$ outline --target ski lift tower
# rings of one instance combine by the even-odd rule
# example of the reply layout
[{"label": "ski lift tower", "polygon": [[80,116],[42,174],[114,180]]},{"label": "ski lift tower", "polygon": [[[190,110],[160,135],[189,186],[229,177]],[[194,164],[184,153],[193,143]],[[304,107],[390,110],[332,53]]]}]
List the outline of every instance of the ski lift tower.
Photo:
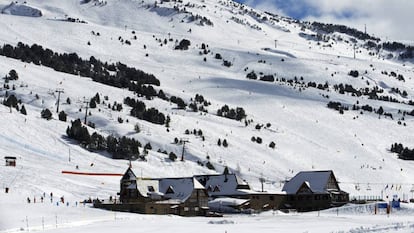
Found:
[{"label": "ski lift tower", "polygon": [[58,93],[57,108],[56,112],[59,113],[60,98],[61,93],[64,93],[64,89],[62,88],[58,88],[54,91]]},{"label": "ski lift tower", "polygon": [[180,140],[180,144],[181,144],[183,145],[182,150],[181,161],[184,161],[185,148],[185,144],[189,142],[189,139],[187,138],[181,138]]},{"label": "ski lift tower", "polygon": [[83,103],[85,104],[85,112],[84,123],[86,126],[87,122],[87,116],[88,112],[89,104],[90,101],[85,98],[84,99]]}]

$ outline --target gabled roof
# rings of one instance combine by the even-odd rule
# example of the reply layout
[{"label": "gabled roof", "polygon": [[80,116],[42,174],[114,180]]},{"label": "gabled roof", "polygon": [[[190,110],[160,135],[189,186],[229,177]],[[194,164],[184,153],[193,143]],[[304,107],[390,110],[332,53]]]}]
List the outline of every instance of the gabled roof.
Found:
[{"label": "gabled roof", "polygon": [[[164,194],[164,197],[185,201],[191,194],[194,189],[201,189],[205,190],[209,187],[210,193],[209,191],[209,196],[242,195],[251,192],[248,184],[240,178],[233,174],[200,175],[198,175],[191,177],[169,178],[141,178],[136,176],[136,171],[132,168],[128,168],[121,180],[137,180],[137,188],[143,196],[147,196],[147,190],[149,185],[144,184],[153,182],[154,189],[159,188],[154,192]],[[158,185],[154,184],[158,181]],[[243,186],[243,190],[239,188]],[[144,180],[148,182],[143,182]]]},{"label": "gabled roof", "polygon": [[122,180],[135,180],[136,178],[136,176],[133,170],[129,167],[126,171],[122,177]]},{"label": "gabled roof", "polygon": [[207,190],[210,196],[233,195],[237,195],[244,194],[243,190],[238,189],[238,186],[243,185],[247,187],[248,187],[248,184],[234,174],[222,174],[218,175],[200,175],[194,176]]},{"label": "gabled roof", "polygon": [[[301,187],[303,187],[304,182],[308,186],[313,193],[327,193],[327,185],[331,177],[336,181],[333,171],[328,170],[326,171],[306,171],[300,172],[285,184],[282,190],[289,194],[296,194]],[[335,186],[339,189],[337,185]]]},{"label": "gabled roof", "polygon": [[197,179],[193,177],[194,190],[195,189],[205,189],[205,188]]},{"label": "gabled roof", "polygon": [[310,185],[308,181],[306,181],[302,183],[296,192],[297,193],[313,193],[312,188],[311,190]]},{"label": "gabled roof", "polygon": [[159,191],[165,194],[163,196],[172,199],[177,199],[183,201],[187,200],[191,195],[193,191],[193,190],[200,189],[205,189],[197,180],[192,177],[187,177],[189,178],[167,178],[159,179]]}]

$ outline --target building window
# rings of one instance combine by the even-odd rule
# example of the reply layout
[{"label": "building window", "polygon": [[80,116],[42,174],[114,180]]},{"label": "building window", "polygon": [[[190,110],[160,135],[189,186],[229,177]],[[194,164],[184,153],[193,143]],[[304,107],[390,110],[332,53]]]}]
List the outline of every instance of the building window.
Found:
[{"label": "building window", "polygon": [[194,209],[197,213],[199,211],[199,207],[195,207]]},{"label": "building window", "polygon": [[213,191],[214,192],[220,192],[220,189],[218,185],[216,186],[215,187]]},{"label": "building window", "polygon": [[184,211],[188,212],[189,211],[189,207],[184,207]]}]

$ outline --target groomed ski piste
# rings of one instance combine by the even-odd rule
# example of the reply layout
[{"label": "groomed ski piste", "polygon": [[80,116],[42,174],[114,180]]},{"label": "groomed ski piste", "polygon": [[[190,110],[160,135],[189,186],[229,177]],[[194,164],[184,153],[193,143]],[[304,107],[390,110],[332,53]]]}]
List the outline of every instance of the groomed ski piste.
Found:
[{"label": "groomed ski piste", "polygon": [[[145,161],[132,161],[132,166],[141,171],[141,177],[175,177],[222,172],[225,165],[242,177],[256,190],[260,189],[259,178],[265,178],[265,191],[280,191],[285,180],[294,176],[297,172],[311,170],[333,170],[341,188],[350,193],[351,198],[382,197],[386,203],[395,195],[402,200],[413,198],[414,162],[400,160],[388,150],[395,141],[414,149],[413,139],[414,117],[406,116],[402,124],[398,124],[400,110],[410,112],[414,109],[411,105],[374,100],[335,93],[332,84],[347,83],[356,87],[379,86],[388,94],[401,101],[408,101],[414,96],[413,69],[412,61],[388,59],[385,50],[374,56],[361,46],[354,60],[354,50],[350,44],[343,41],[330,41],[331,46],[318,45],[317,41],[307,40],[301,33],[310,34],[315,33],[280,18],[274,24],[259,20],[251,14],[244,14],[232,2],[208,0],[192,2],[194,7],[187,6],[187,11],[204,16],[213,22],[213,26],[201,26],[199,21],[188,21],[188,15],[173,10],[174,2],[163,2],[154,7],[154,1],[80,1],[33,1],[13,3],[0,0],[0,43],[15,45],[20,42],[30,45],[35,43],[59,53],[75,52],[85,60],[92,56],[103,61],[120,62],[155,75],[161,82],[160,90],[188,101],[198,93],[211,102],[208,115],[177,109],[174,104],[158,99],[144,101],[147,106],[155,107],[171,117],[171,126],[168,133],[165,126],[157,125],[131,117],[127,105],[121,112],[115,112],[103,104],[92,110],[88,120],[95,122],[97,132],[106,135],[128,136],[153,145]],[[120,176],[97,176],[92,174],[123,174],[129,165],[128,160],[112,160],[108,154],[89,152],[65,135],[71,120],[84,117],[83,101],[98,93],[109,98],[108,103],[122,103],[126,96],[135,96],[132,92],[93,82],[90,78],[58,72],[47,67],[0,56],[0,77],[5,77],[12,68],[18,72],[19,79],[8,84],[16,86],[15,90],[1,88],[1,99],[12,92],[21,100],[27,111],[26,115],[0,104],[0,232],[42,231],[53,232],[154,232],[173,231],[182,233],[198,231],[211,232],[414,232],[414,204],[402,203],[400,209],[394,209],[387,215],[383,209],[374,215],[374,204],[358,205],[351,204],[328,210],[303,213],[272,211],[249,215],[226,215],[220,218],[143,215],[99,210],[81,202],[89,198],[107,199],[119,192]],[[252,70],[290,79],[303,77],[305,82],[330,83],[329,91],[307,88],[302,90],[281,82],[268,82],[246,79],[246,74]],[[347,111],[343,114],[326,107],[329,101],[337,101],[353,106],[357,101],[393,113],[394,119],[367,112]],[[216,116],[216,111],[224,104],[243,107],[254,123],[246,127],[244,123]],[[175,137],[189,139],[190,143],[186,144],[186,162],[171,162],[164,153],[157,153],[158,149],[181,153],[182,147],[172,143]],[[68,122],[57,120],[56,105],[58,88],[63,90],[60,109],[68,113]],[[188,51],[174,50],[175,41],[185,38],[192,42]],[[206,140],[184,133],[186,129],[202,129]],[[54,114],[53,119],[48,121],[40,117],[40,111],[48,107]],[[5,166],[4,156],[16,156],[16,167]],[[222,61],[213,57],[217,52],[233,64],[229,67],[222,66]],[[395,72],[405,77],[405,83],[380,72]],[[206,55],[200,55],[200,45],[206,42],[212,52]],[[197,164],[208,160],[215,165],[215,172]],[[407,91],[407,96],[403,97],[391,91],[392,86]],[[217,146],[217,140],[226,138],[229,143],[228,149]],[[174,43],[160,46],[159,39],[174,37]],[[348,74],[350,70],[358,70],[361,76],[355,79]],[[263,138],[263,144],[251,142],[252,136]],[[130,40],[131,46],[120,42],[119,37]],[[271,125],[257,131],[255,124]],[[88,175],[62,173],[62,171],[82,172]],[[134,132],[134,124],[139,124],[141,133]],[[276,143],[275,149],[267,147],[272,140]],[[121,124],[117,121],[118,117],[129,120]],[[72,104],[65,104],[65,98],[71,98]],[[132,40],[132,30],[137,36],[138,40]],[[339,34],[345,41],[350,36]],[[80,22],[68,22],[68,17]],[[243,24],[231,17],[242,19]],[[62,196],[66,203],[59,202]]]}]

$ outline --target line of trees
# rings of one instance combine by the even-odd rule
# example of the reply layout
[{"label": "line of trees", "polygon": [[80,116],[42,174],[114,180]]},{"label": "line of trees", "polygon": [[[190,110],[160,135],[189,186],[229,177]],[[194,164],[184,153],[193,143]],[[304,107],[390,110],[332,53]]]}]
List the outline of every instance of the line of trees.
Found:
[{"label": "line of trees", "polygon": [[155,124],[164,124],[166,123],[166,119],[165,115],[161,112],[154,108],[151,108],[147,109],[145,103],[139,100],[134,99],[129,97],[124,98],[124,103],[132,108],[130,112],[130,115],[135,117],[139,119],[145,120]]},{"label": "line of trees", "polygon": [[367,40],[380,41],[380,39],[369,35],[369,34],[363,32],[356,29],[347,27],[348,26],[332,24],[327,24],[318,22],[314,22],[313,21],[312,26],[316,31],[323,31],[327,33],[330,33],[337,32],[346,34],[362,40]]},{"label": "line of trees", "polygon": [[395,143],[391,145],[391,147],[390,151],[394,153],[397,153],[399,158],[405,160],[414,160],[414,149],[409,149],[408,147],[404,147],[403,144],[399,143]]},{"label": "line of trees", "polygon": [[82,147],[91,151],[105,151],[111,155],[113,159],[130,159],[134,160],[139,158],[140,159],[145,160],[145,154],[141,155],[139,149],[141,147],[141,143],[139,141],[132,138],[128,138],[124,136],[120,138],[117,138],[111,135],[105,137],[95,132],[91,135],[88,130],[87,127],[83,126],[80,119],[71,122],[71,126],[67,128],[66,132],[68,137],[77,141]]},{"label": "line of trees", "polygon": [[121,62],[113,63],[109,64],[101,61],[92,56],[87,60],[81,58],[75,53],[64,53],[60,54],[36,44],[30,46],[19,42],[16,47],[9,44],[6,44],[0,47],[0,55],[20,60],[24,62],[32,63],[49,67],[57,71],[87,77],[91,77],[94,81],[120,88],[126,88],[137,93],[138,95],[145,96],[149,98],[158,95],[157,93],[151,85],[159,86],[160,82],[154,75],[146,73],[133,67],[129,67]]},{"label": "line of trees", "polygon": [[228,104],[221,107],[223,108],[218,109],[217,111],[217,115],[223,117],[240,121],[247,116],[244,109],[240,107],[236,107],[236,109],[232,108],[229,108]]}]

